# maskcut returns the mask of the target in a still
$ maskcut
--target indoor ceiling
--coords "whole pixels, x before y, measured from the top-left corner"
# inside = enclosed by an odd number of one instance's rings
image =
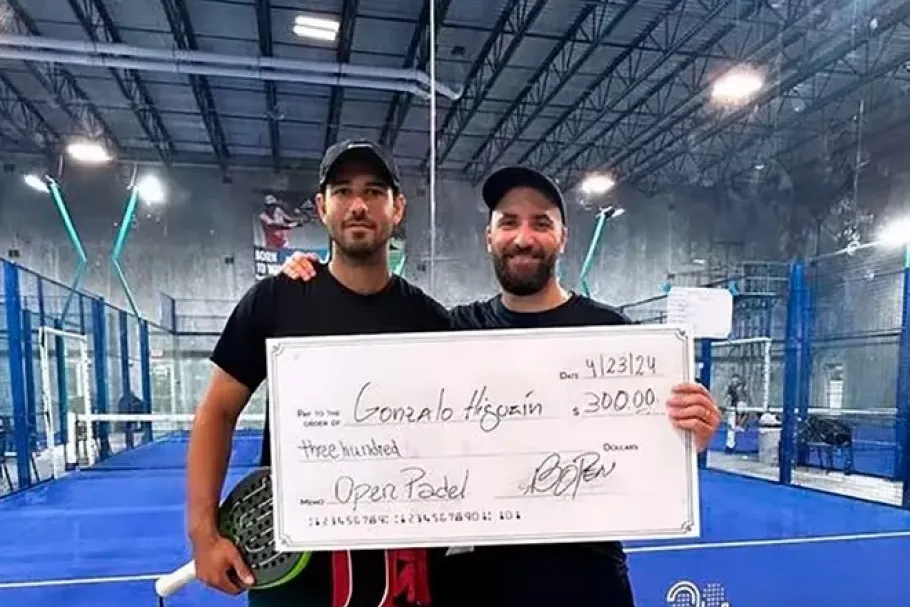
[[[138,161],[287,170],[314,163],[328,144],[345,137],[371,137],[393,148],[399,163],[409,171],[425,170],[429,161],[429,72],[436,73],[436,167],[448,174],[459,174],[475,183],[497,165],[527,163],[553,174],[567,187],[596,170],[653,193],[681,183],[705,186],[748,179],[778,166],[788,171],[856,156],[856,150],[893,145],[910,114],[907,93],[910,82],[910,0],[436,0],[436,63],[429,69],[429,3],[424,0],[321,0],[304,3],[274,0],[5,0],[0,17],[0,152],[53,156],[75,136],[103,141],[119,159]],[[711,87],[720,77],[742,67],[762,76],[762,85],[745,100],[732,105],[716,103]],[[335,21],[335,33],[321,40],[293,31],[307,15]]]

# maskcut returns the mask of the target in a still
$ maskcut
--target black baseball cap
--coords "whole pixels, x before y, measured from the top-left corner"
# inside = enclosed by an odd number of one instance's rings
[[[396,191],[401,191],[400,177],[393,160],[380,146],[366,139],[350,139],[333,144],[325,152],[319,168],[319,191],[323,190],[331,177],[333,172],[341,161],[352,158],[361,158],[373,164],[379,170],[379,176],[388,181],[388,185]]]
[[[524,166],[508,166],[497,170],[487,177],[482,186],[482,198],[491,212],[496,208],[502,199],[511,189],[524,186],[536,189],[548,197],[559,210],[562,219],[565,223],[565,206],[562,194],[557,184],[551,179],[537,170]]]

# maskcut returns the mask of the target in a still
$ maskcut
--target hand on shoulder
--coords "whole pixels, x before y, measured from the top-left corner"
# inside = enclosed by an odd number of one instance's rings
[[[321,261],[318,255],[314,253],[305,253],[297,251],[283,263],[281,273],[290,278],[297,280],[308,281],[316,276],[316,267]]]

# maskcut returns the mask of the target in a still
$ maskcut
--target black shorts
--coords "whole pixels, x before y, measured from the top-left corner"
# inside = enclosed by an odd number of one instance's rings
[[[330,560],[327,552],[320,552],[314,554],[307,566],[299,576],[285,584],[273,588],[262,590],[252,590],[248,592],[247,603],[248,607],[331,607],[331,571]]]

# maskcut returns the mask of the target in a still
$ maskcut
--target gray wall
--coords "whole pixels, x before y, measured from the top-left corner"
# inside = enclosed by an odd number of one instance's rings
[[[676,274],[675,284],[694,284],[709,276],[707,267],[692,262],[702,260],[724,270],[743,260],[778,259],[781,255],[778,241],[779,219],[771,214],[757,214],[755,204],[718,202],[713,192],[692,190],[651,199],[634,190],[622,190],[597,203],[624,207],[626,213],[607,222],[588,282],[595,297],[616,305],[620,305],[659,295],[659,287],[670,272]],[[437,297],[449,304],[492,295],[496,290],[484,242],[484,228],[487,216],[476,189],[467,183],[444,179],[437,186],[436,225],[442,226],[436,245],[438,261],[436,265]],[[578,288],[578,277],[595,227],[597,208],[588,208],[576,197],[570,196],[569,221],[570,240],[562,264],[566,285]],[[408,212],[409,257],[428,256],[430,219],[425,192],[414,192]],[[410,275],[423,286],[427,283],[426,273],[414,270]]]
[[[736,271],[738,263],[747,260],[785,260],[795,252],[813,253],[838,247],[834,237],[845,218],[821,212],[821,223],[805,212],[805,190],[776,188],[772,191],[681,188],[670,194],[651,199],[634,190],[618,190],[599,203],[621,205],[628,212],[609,222],[589,279],[594,297],[617,305],[660,296],[659,286],[670,276],[675,284],[695,284]],[[232,305],[253,282],[253,223],[266,188],[306,191],[313,178],[308,172],[280,177],[268,173],[236,172],[231,183],[224,183],[217,171],[189,167],[170,173],[168,202],[157,207],[141,206],[121,263],[144,316],[157,320],[160,292],[185,301],[180,311],[208,321],[198,325],[215,331]],[[437,232],[434,294],[447,305],[488,297],[497,292],[484,244],[485,213],[474,186],[449,176],[440,176],[435,203]],[[119,170],[67,170],[63,180],[69,208],[90,259],[84,287],[123,308],[127,303],[107,258],[123,211],[128,175]],[[19,174],[0,173],[0,256],[16,248],[20,263],[66,283],[70,282],[76,258],[50,198],[26,187]],[[818,292],[819,336],[835,324],[844,332],[896,328],[898,280],[879,278],[875,292],[861,286],[856,270],[845,280],[843,268],[828,269],[829,282]],[[860,398],[863,388],[859,364],[887,369],[897,353],[892,346],[877,348],[879,358],[870,359],[869,348],[843,348],[837,342],[816,358],[817,381],[823,386],[822,369],[838,360],[847,366],[847,385],[854,385],[847,407],[894,405],[885,399],[893,377],[878,373],[876,398]],[[412,177],[406,190],[409,200],[406,223],[408,254],[405,276],[427,289],[430,220],[427,185]],[[906,168],[870,178],[863,203],[880,218],[907,212],[908,172]],[[573,198],[569,211],[570,243],[562,266],[567,286],[577,288],[577,278],[594,226],[596,210]],[[212,339],[185,340],[179,347],[200,364],[182,375],[184,400],[192,401],[207,373],[204,361]],[[772,311],[775,338],[783,335],[785,306],[781,302]],[[891,258],[881,261],[853,260],[856,267],[898,270]],[[630,308],[629,313],[640,317],[662,306],[657,303]],[[740,318],[766,312],[739,312]],[[824,405],[818,396],[812,404]]]
[[[312,177],[305,173],[281,179],[267,173],[239,173],[226,185],[216,172],[206,169],[176,169],[168,178],[168,201],[160,206],[140,205],[121,263],[143,315],[156,319],[160,291],[182,300],[235,301],[253,281],[252,251],[253,225],[265,187],[302,187]],[[756,216],[749,204],[718,204],[710,191],[685,192],[652,200],[634,191],[615,193],[608,201],[628,209],[626,214],[609,222],[590,280],[594,294],[617,305],[654,295],[669,271],[701,270],[690,261],[704,258],[718,264],[736,260],[780,257],[776,241],[777,218],[771,215]],[[438,182],[436,201],[437,250],[435,294],[448,305],[491,295],[496,291],[484,245],[485,213],[472,184],[444,177]],[[62,180],[69,209],[90,260],[83,287],[122,307],[128,304],[108,258],[123,211],[128,176],[119,171],[69,169]],[[20,263],[69,284],[77,259],[50,198],[28,188],[17,174],[0,173],[0,255],[18,249]],[[408,277],[427,287],[430,218],[427,186],[412,179],[407,190]],[[596,209],[586,209],[575,201],[569,209],[570,242],[563,264],[567,284],[574,286],[593,231]],[[210,304],[213,313],[223,312],[224,304]],[[200,306],[193,306],[192,313],[203,314]]]

